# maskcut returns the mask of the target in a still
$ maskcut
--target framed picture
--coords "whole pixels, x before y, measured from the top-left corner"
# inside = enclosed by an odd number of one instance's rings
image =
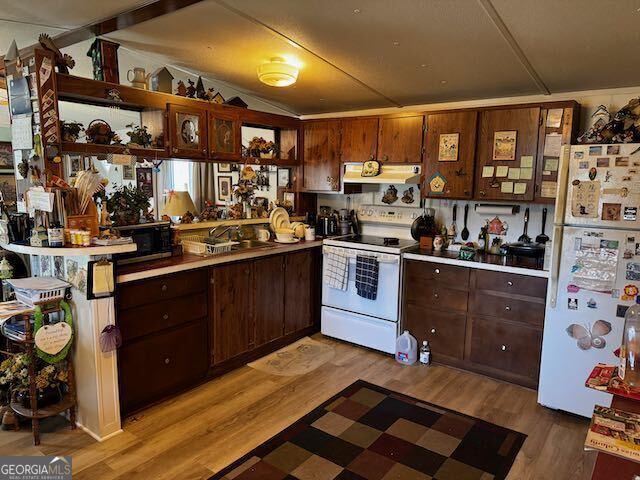
[[[12,173],[8,174],[0,174],[0,192],[4,201],[7,205],[15,205],[17,201],[17,187],[15,175]]]
[[[516,145],[517,131],[496,131],[494,133],[493,160],[515,160],[516,154]]]
[[[216,118],[214,119],[215,139],[215,152],[220,153],[226,153],[233,154],[236,150],[234,127],[234,121],[229,119]]]
[[[122,165],[123,170],[122,171],[122,176],[123,180],[135,180],[134,169],[135,168],[131,165]]]
[[[199,133],[200,129],[199,123],[200,121],[200,116],[182,112],[178,112],[176,115],[176,121],[178,129],[176,137],[177,143],[177,147],[181,149],[194,150],[199,149],[200,143]]]
[[[13,155],[11,146],[11,142],[0,142],[0,169],[14,169]]]
[[[82,171],[84,168],[84,158],[80,155],[67,155],[65,159],[66,166],[67,170],[67,175],[69,179],[76,176],[78,172]]]
[[[439,134],[439,140],[438,161],[443,162],[452,162],[458,160],[459,140],[459,133],[451,133],[447,134]]]
[[[232,191],[232,176],[217,176],[217,198],[219,202],[225,202],[231,199]]]
[[[150,198],[154,196],[153,187],[152,172],[152,168],[145,167],[143,168],[137,168],[135,172],[136,172],[136,181],[137,187],[141,188],[147,195]]]
[[[218,166],[218,172],[225,173],[231,172],[231,164],[229,163],[219,163]]]
[[[280,187],[289,187],[290,185],[290,169],[286,168],[279,168],[277,172],[277,186]]]

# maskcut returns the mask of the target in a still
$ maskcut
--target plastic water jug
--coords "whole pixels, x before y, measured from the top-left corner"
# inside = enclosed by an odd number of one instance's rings
[[[396,339],[396,353],[395,358],[400,364],[411,365],[415,363],[417,359],[417,340],[406,330]]]

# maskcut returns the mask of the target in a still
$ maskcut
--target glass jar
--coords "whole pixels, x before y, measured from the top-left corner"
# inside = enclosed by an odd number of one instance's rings
[[[627,385],[633,388],[640,389],[640,305],[636,304],[627,309],[625,316],[622,345],[620,351],[620,359],[619,376]]]

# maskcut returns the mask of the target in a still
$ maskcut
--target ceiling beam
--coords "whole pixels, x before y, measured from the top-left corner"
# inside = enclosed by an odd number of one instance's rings
[[[532,65],[524,53],[490,0],[477,0],[501,34],[503,38],[508,44],[542,94],[546,95],[550,95],[551,93],[542,79]]]
[[[394,106],[399,107],[403,107],[403,105],[372,87],[327,59],[308,48],[300,44],[282,32],[254,17],[230,5],[226,2],[222,0],[213,0],[219,5],[249,21],[266,29],[271,33],[284,39],[289,44],[306,52],[332,67],[374,94],[382,98]]]
[[[138,24],[181,9],[200,2],[201,0],[155,0],[140,7],[120,13],[109,18],[101,20],[91,24],[64,32],[52,38],[57,47],[61,49],[98,36],[108,34],[123,29],[131,27]],[[29,53],[37,43],[27,48],[20,49],[20,54]],[[0,74],[4,69],[4,55],[0,59]]]

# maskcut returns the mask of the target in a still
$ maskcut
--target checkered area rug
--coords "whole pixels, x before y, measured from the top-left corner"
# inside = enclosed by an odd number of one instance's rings
[[[219,480],[330,480],[334,479],[373,480],[478,480],[505,479],[527,435],[409,397],[359,380],[292,425],[212,477]]]

